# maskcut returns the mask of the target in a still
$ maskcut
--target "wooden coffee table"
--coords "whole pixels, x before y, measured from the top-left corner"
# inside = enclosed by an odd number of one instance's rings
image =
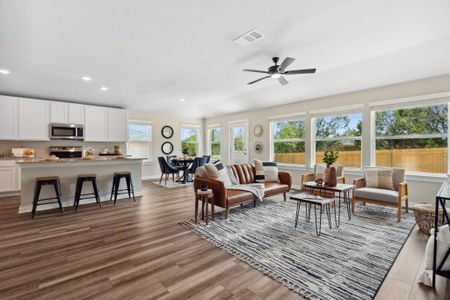
[[[327,216],[328,222],[330,229],[332,228],[331,213],[331,205],[334,209],[335,222],[337,226],[336,213],[336,207],[334,198],[322,198],[322,197],[306,193],[299,193],[289,197],[292,200],[297,201],[296,213],[295,222],[295,227],[297,229],[298,219],[300,212],[301,204],[305,202],[306,212],[305,218],[307,222],[310,222],[311,216],[311,206],[314,206],[315,227],[316,235],[320,237],[321,231],[322,214],[325,209]],[[317,206],[319,206],[319,227],[317,221]]]
[[[348,220],[351,220],[351,200],[350,193],[355,189],[355,185],[351,184],[339,184],[335,187],[330,187],[323,185],[317,185],[317,183],[313,181],[309,182],[303,183],[303,186],[310,189],[310,193],[313,194],[315,190],[321,195],[325,196],[326,191],[331,191],[338,194],[337,201],[338,199],[338,220],[335,226],[339,227],[340,223],[341,199],[345,202],[343,203],[346,204],[348,216]]]

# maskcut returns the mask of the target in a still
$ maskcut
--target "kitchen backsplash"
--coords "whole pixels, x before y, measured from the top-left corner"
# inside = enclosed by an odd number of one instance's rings
[[[113,152],[113,145],[119,145],[123,154],[126,154],[126,143],[102,142],[92,142],[70,141],[56,140],[54,141],[39,141],[34,142],[18,141],[0,141],[0,154],[2,153],[6,156],[11,154],[11,149],[24,147],[25,148],[35,148],[35,157],[42,158],[48,155],[48,148],[52,146],[78,146],[93,147],[95,151],[95,155],[97,155],[106,148],[108,148],[110,152]]]

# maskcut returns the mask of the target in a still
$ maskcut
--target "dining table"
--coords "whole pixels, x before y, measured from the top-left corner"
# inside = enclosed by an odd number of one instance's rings
[[[182,176],[176,181],[185,184],[188,182],[193,182],[192,178],[189,176],[188,171],[191,165],[194,161],[194,158],[173,158],[172,161],[178,168],[181,172],[182,170]]]

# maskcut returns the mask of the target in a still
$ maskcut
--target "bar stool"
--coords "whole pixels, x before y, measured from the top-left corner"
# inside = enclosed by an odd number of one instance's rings
[[[33,203],[32,212],[31,218],[34,218],[36,211],[38,205],[43,205],[47,204],[58,203],[60,209],[62,213],[64,212],[61,201],[61,195],[60,178],[56,176],[52,176],[48,177],[37,177],[36,180],[35,186]],[[53,185],[55,191],[56,197],[44,198],[39,199],[40,195],[41,189],[43,185]],[[44,201],[42,204],[38,202]],[[58,200],[56,201],[49,201],[50,200]]]
[[[74,202],[73,206],[75,207],[75,212],[77,211],[79,204],[80,200],[91,199],[95,198],[100,207],[101,207],[100,199],[98,190],[97,181],[97,175],[95,174],[80,174],[77,178],[75,194]],[[82,194],[82,188],[85,181],[92,183],[93,191],[92,193],[86,193]]]
[[[131,173],[129,172],[115,172],[113,175],[113,183],[111,191],[110,202],[112,199],[114,194],[114,204],[116,203],[118,194],[119,195],[128,193],[129,198],[131,198],[131,193],[135,202],[135,198],[134,189],[131,177]],[[119,189],[121,178],[125,178],[127,186],[127,188],[125,189]]]

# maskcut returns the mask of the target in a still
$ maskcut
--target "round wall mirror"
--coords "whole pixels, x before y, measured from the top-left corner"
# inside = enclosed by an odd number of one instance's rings
[[[162,126],[161,132],[162,136],[167,139],[171,138],[173,136],[174,132],[172,127],[167,125],[163,127]]]
[[[254,148],[256,153],[259,154],[261,154],[263,151],[263,147],[262,142],[256,142],[255,144],[255,148]]]
[[[254,134],[255,136],[260,137],[261,136],[263,132],[263,128],[262,125],[259,124],[255,126],[254,129]]]
[[[170,142],[164,142],[161,147],[161,152],[162,150],[163,154],[168,155],[172,153],[173,151],[173,144]]]

